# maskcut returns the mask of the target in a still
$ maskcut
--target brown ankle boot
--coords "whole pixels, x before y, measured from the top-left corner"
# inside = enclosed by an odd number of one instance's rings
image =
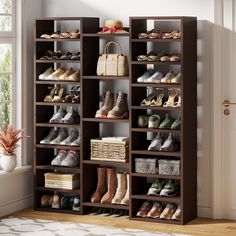
[[[106,191],[107,189],[106,172],[106,168],[97,167],[97,187],[95,192],[94,193],[91,198],[91,202],[96,203],[100,202],[100,201],[102,197]]]
[[[109,111],[113,108],[114,102],[114,93],[109,92],[111,91],[106,91],[105,95],[104,96],[104,101],[102,107],[98,110],[97,111],[95,117],[98,118],[107,118],[107,115]]]
[[[119,91],[117,95],[116,103],[112,110],[109,111],[107,117],[108,118],[114,119],[118,119],[127,118],[128,116],[128,107],[127,98],[127,94],[123,93],[124,92]]]
[[[108,189],[105,195],[102,197],[101,202],[101,203],[110,204],[112,200],[114,197],[116,189],[116,176],[115,169],[111,168],[107,168],[107,183]]]

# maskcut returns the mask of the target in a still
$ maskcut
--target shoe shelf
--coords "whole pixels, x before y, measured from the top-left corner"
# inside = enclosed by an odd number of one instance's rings
[[[116,122],[123,123],[129,123],[129,119],[107,119],[91,118],[83,118],[83,121],[86,122],[99,122],[104,123],[102,122],[107,123],[118,123]]]
[[[75,167],[66,167],[60,166],[44,165],[36,165],[36,169],[43,170],[52,170],[65,172],[74,173],[80,173],[80,169],[77,167],[73,168]]]
[[[75,42],[80,41],[80,38],[70,39],[71,38],[65,39],[59,39],[61,38],[57,39],[48,39],[36,38],[35,41],[38,42]]]
[[[129,210],[129,206],[120,204],[113,204],[97,203],[87,202],[83,202],[82,205],[85,206],[92,207],[105,208],[116,209]]]
[[[130,175],[133,177],[139,177],[152,178],[167,179],[180,180],[181,178],[181,176],[169,175],[163,175],[148,173],[131,173]]]
[[[131,198],[136,199],[144,200],[153,201],[157,201],[170,202],[179,203],[180,201],[180,197],[172,197],[156,196],[151,196],[144,194],[138,194],[136,195],[131,195]]]
[[[35,105],[38,106],[78,106],[81,104],[77,103],[70,103],[56,102],[36,102]]]
[[[35,144],[36,148],[42,148],[57,149],[63,149],[76,150],[80,150],[80,147],[79,146],[63,145],[46,144],[45,144],[36,144],[36,146]]]
[[[130,41],[131,69],[131,90],[131,116],[130,141],[131,145],[130,156],[130,161],[132,168],[130,176],[131,186],[131,206],[130,219],[134,220],[152,222],[178,224],[185,224],[197,216],[196,206],[197,186],[197,177],[196,172],[197,168],[196,159],[196,67],[196,18],[190,17],[130,17],[130,31],[131,37]],[[181,167],[180,175],[163,175],[147,173],[134,173],[135,159],[138,158],[150,158],[163,159],[168,163],[170,161],[178,161]],[[149,87],[165,89],[164,95],[168,89],[175,88],[181,90],[181,95],[182,107],[176,107],[140,106],[139,104],[146,96],[147,91]],[[162,203],[165,208],[167,202],[181,207],[181,217],[180,221],[137,217],[136,215],[142,205],[145,201]],[[181,130],[137,128],[137,116],[149,114],[147,115],[157,114],[162,117],[167,111],[169,115],[180,116],[181,120]],[[180,151],[172,152],[150,151],[146,150],[145,142],[151,132],[160,133],[162,139],[168,133],[177,138],[180,143]],[[144,179],[158,179],[180,184],[180,196],[176,197],[148,196],[144,194],[149,182]],[[181,84],[147,83],[140,83],[136,82],[139,77],[150,68],[157,70],[166,75],[168,71],[173,70],[175,74],[181,73]],[[137,55],[145,55],[149,53],[148,49],[157,47],[160,50],[164,49],[167,54],[172,54],[173,48],[181,54],[181,61],[174,62],[170,61],[165,62],[159,61],[136,61]],[[181,34],[181,39],[138,39],[138,33],[146,33],[149,29],[150,25],[157,30],[165,33],[176,28]],[[142,190],[139,186],[140,183],[144,184]]]
[[[76,214],[76,215],[80,214],[80,211],[76,211],[67,209],[58,209],[46,207],[36,207],[35,210],[40,211],[51,212],[55,213],[70,214]]]
[[[129,168],[129,163],[127,162],[110,161],[96,160],[83,160],[82,162],[83,164],[92,165],[101,165],[115,167],[124,167]]]
[[[172,133],[180,135],[181,131],[182,130],[167,129],[149,128],[131,128],[131,132],[153,132],[158,133],[156,132],[165,133]]]
[[[129,77],[127,76],[83,76],[83,79],[99,80],[129,80]]]
[[[55,188],[40,187],[36,187],[36,190],[45,191],[50,191],[50,192],[54,191],[62,193],[67,193],[74,194],[78,196],[80,193],[80,189],[71,189]]]
[[[56,127],[67,128],[72,127],[76,128],[80,128],[80,124],[70,124],[72,123],[68,124],[54,123],[36,123],[35,126],[38,127]]]
[[[56,63],[61,64],[59,63],[63,64],[62,63],[64,64],[67,63],[72,63],[70,64],[75,63],[77,63],[75,64],[80,63],[80,60],[58,60],[48,59],[50,60],[42,59],[38,59],[34,62],[39,63]]]
[[[68,81],[56,80],[58,81],[54,80],[39,80],[41,81],[36,81],[35,84],[47,84],[52,85],[50,84],[58,85],[62,84],[63,85],[77,85],[81,82],[77,81]]]

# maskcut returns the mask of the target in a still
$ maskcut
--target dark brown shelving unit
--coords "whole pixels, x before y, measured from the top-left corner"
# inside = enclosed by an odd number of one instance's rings
[[[80,214],[80,212],[69,209],[53,209],[49,207],[42,207],[40,201],[43,194],[52,194],[55,192],[72,196],[81,196],[80,188],[70,190],[58,188],[48,188],[44,187],[44,174],[48,172],[75,173],[80,174],[80,167],[74,167],[52,166],[51,162],[60,149],[80,151],[80,146],[57,145],[45,144],[40,144],[39,141],[46,137],[51,128],[73,128],[80,129],[80,124],[60,124],[48,123],[50,119],[58,107],[62,106],[65,107],[72,106],[78,109],[80,108],[80,103],[43,102],[43,98],[50,92],[46,91],[48,86],[59,85],[66,87],[80,85],[80,81],[41,80],[37,79],[39,75],[44,72],[47,68],[52,67],[56,69],[62,66],[66,68],[67,64],[72,64],[73,68],[77,68],[81,69],[82,60],[53,60],[55,59],[46,60],[38,59],[43,56],[45,51],[50,50],[54,51],[56,50],[65,49],[71,42],[74,48],[82,53],[82,40],[81,40],[83,32],[89,33],[95,21],[95,25],[98,18],[64,17],[50,17],[48,18],[44,18],[36,19],[35,26],[35,33],[34,40],[35,44],[34,57],[34,129],[35,136],[34,143],[34,164],[35,186],[35,198],[34,207],[36,210],[62,213]],[[62,28],[70,28],[71,21],[74,28],[76,24],[80,30],[81,36],[75,39],[41,39],[40,35],[49,32],[54,32]]]
[[[130,31],[131,79],[131,86],[130,90],[131,96],[131,116],[130,143],[131,183],[131,192],[130,219],[142,221],[155,222],[159,222],[175,224],[184,224],[197,217],[197,169],[196,146],[196,77],[196,64],[197,60],[196,51],[196,17],[130,17]],[[143,173],[135,173],[135,157],[164,159],[171,160],[180,160],[180,175],[178,176]],[[145,218],[137,217],[136,214],[144,201],[179,204],[181,208],[181,221]],[[140,102],[147,96],[147,87],[162,88],[166,91],[171,88],[181,89],[181,107],[169,107],[139,106]],[[138,115],[153,114],[158,114],[163,117],[165,113],[171,114],[180,115],[181,119],[181,130],[169,130],[141,128],[137,127],[137,119]],[[174,135],[178,135],[180,142],[180,151],[174,152],[146,151],[147,132],[159,133],[170,133]],[[166,74],[172,67],[176,71],[181,72],[182,77],[181,84],[169,84],[137,83],[137,78],[143,74],[150,67],[160,71]],[[147,196],[147,191],[151,184],[147,180],[151,178],[154,179],[178,180],[180,184],[180,196],[176,197]],[[144,55],[153,50],[157,52],[161,50],[175,50],[179,50],[181,55],[181,61],[177,62],[160,62],[138,61],[136,59],[138,55]],[[138,39],[138,33],[147,32],[149,24],[153,24],[155,29],[161,30],[162,32],[171,31],[170,28],[175,26],[181,33],[181,39]],[[149,145],[151,140],[149,137]]]

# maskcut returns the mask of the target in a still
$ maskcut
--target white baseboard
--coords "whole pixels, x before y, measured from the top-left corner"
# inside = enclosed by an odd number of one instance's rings
[[[200,217],[206,218],[210,218],[212,217],[211,210],[212,210],[211,207],[203,206],[198,206],[197,209],[197,216]]]
[[[21,198],[17,199],[16,200],[7,202],[1,205],[0,206],[0,217],[11,214],[12,213],[31,207],[33,204],[33,194],[32,194],[25,196]]]

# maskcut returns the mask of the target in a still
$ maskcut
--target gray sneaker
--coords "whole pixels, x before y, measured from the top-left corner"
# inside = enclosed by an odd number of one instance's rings
[[[64,140],[59,144],[64,145],[71,145],[71,143],[75,141],[78,137],[78,131],[77,131],[74,129],[73,128],[70,132],[70,135]]]
[[[171,152],[175,151],[174,138],[172,134],[170,133],[168,137],[164,142],[160,149],[160,151],[164,151]]]
[[[79,166],[79,156],[77,152],[72,150],[70,151],[69,151],[65,159],[61,162],[61,166],[74,167]]]
[[[79,115],[76,109],[72,107],[69,107],[67,114],[62,118],[60,122],[63,123],[70,123],[70,124],[74,123],[78,123],[79,121]]]
[[[61,128],[57,137],[50,142],[50,144],[55,144],[55,145],[59,144],[68,137],[68,134],[67,129],[63,128]]]
[[[162,145],[163,139],[163,138],[159,132],[158,133],[155,138],[151,141],[151,143],[148,148],[149,151],[159,151]]]
[[[53,165],[57,166],[61,165],[62,160],[66,158],[67,154],[66,150],[60,150],[57,156],[52,160],[51,165]]]
[[[61,120],[66,114],[66,109],[61,107],[60,108],[53,116],[50,120],[49,123],[62,123]]]
[[[54,130],[56,129],[52,128],[51,129],[49,133],[44,139],[40,141],[40,144],[50,144],[50,142],[58,136],[58,129]]]
[[[77,136],[79,137],[70,144],[72,146],[80,146],[80,136]]]

